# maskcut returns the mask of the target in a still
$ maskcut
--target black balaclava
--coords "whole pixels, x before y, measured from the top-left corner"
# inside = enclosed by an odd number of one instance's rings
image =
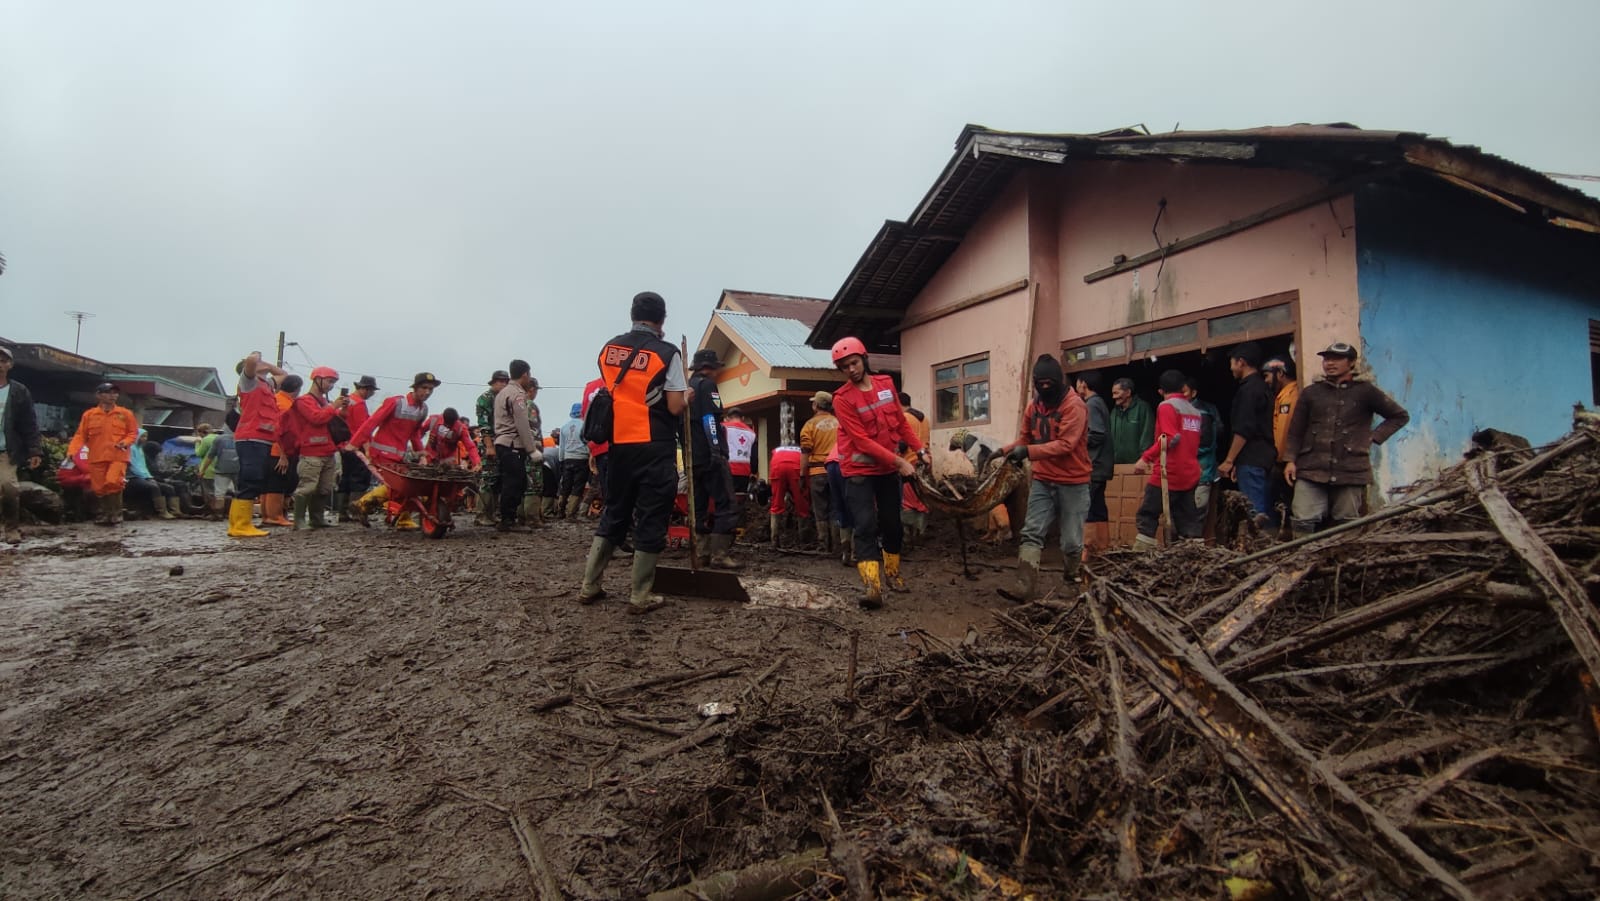
[[[1034,366],[1032,372],[1033,384],[1041,399],[1047,406],[1056,406],[1062,401],[1066,390],[1064,372],[1058,360],[1051,354],[1040,355]],[[1050,384],[1048,391],[1040,385],[1047,380]]]

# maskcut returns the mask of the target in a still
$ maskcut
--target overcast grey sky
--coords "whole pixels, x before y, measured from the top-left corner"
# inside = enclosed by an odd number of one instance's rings
[[[1026,131],[1096,131],[1140,122],[1155,130],[1337,121],[1439,134],[1547,171],[1600,174],[1599,2],[1164,2],[619,2],[603,3],[461,2],[0,0],[0,250],[10,263],[0,282],[0,336],[72,347],[74,326],[64,310],[89,310],[81,351],[98,359],[230,367],[249,349],[270,351],[280,328],[316,362],[379,376],[387,396],[421,368],[447,380],[432,406],[469,408],[488,372],[521,355],[548,388],[539,398],[550,426],[590,378],[598,344],[626,327],[628,298],[650,288],[669,300],[668,336],[698,338],[722,287],[831,297],[883,218],[905,218],[945,161],[964,122]],[[304,373],[307,359],[291,347],[287,359]]]

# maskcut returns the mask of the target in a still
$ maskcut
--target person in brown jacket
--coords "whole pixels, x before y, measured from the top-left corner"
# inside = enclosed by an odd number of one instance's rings
[[[1358,518],[1366,487],[1372,482],[1371,447],[1382,443],[1410,421],[1408,412],[1372,382],[1355,376],[1356,349],[1347,343],[1338,341],[1319,353],[1323,360],[1324,378],[1302,390],[1285,437],[1285,480],[1295,489],[1290,515],[1296,536],[1312,534],[1330,517],[1334,525]],[[1374,415],[1383,420],[1375,430],[1372,425]]]

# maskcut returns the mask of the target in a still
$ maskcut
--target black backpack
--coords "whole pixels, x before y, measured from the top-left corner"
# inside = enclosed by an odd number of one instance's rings
[[[597,444],[609,443],[613,438],[614,424],[613,393],[630,370],[634,361],[643,350],[643,346],[635,348],[631,354],[624,360],[618,376],[608,390],[604,385],[590,398],[588,408],[584,416],[580,438],[587,442]]]

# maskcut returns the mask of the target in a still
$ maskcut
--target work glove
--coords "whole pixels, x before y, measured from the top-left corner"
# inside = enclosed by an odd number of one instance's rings
[[[535,464],[541,464],[544,458],[543,450],[535,448],[529,453],[529,459]]]
[[[1007,461],[1019,465],[1029,458],[1029,453],[1028,446],[1019,444],[1011,449],[1006,455]]]
[[[402,454],[402,458],[405,463],[412,464],[419,462],[423,456],[419,452],[413,451],[407,451]]]

